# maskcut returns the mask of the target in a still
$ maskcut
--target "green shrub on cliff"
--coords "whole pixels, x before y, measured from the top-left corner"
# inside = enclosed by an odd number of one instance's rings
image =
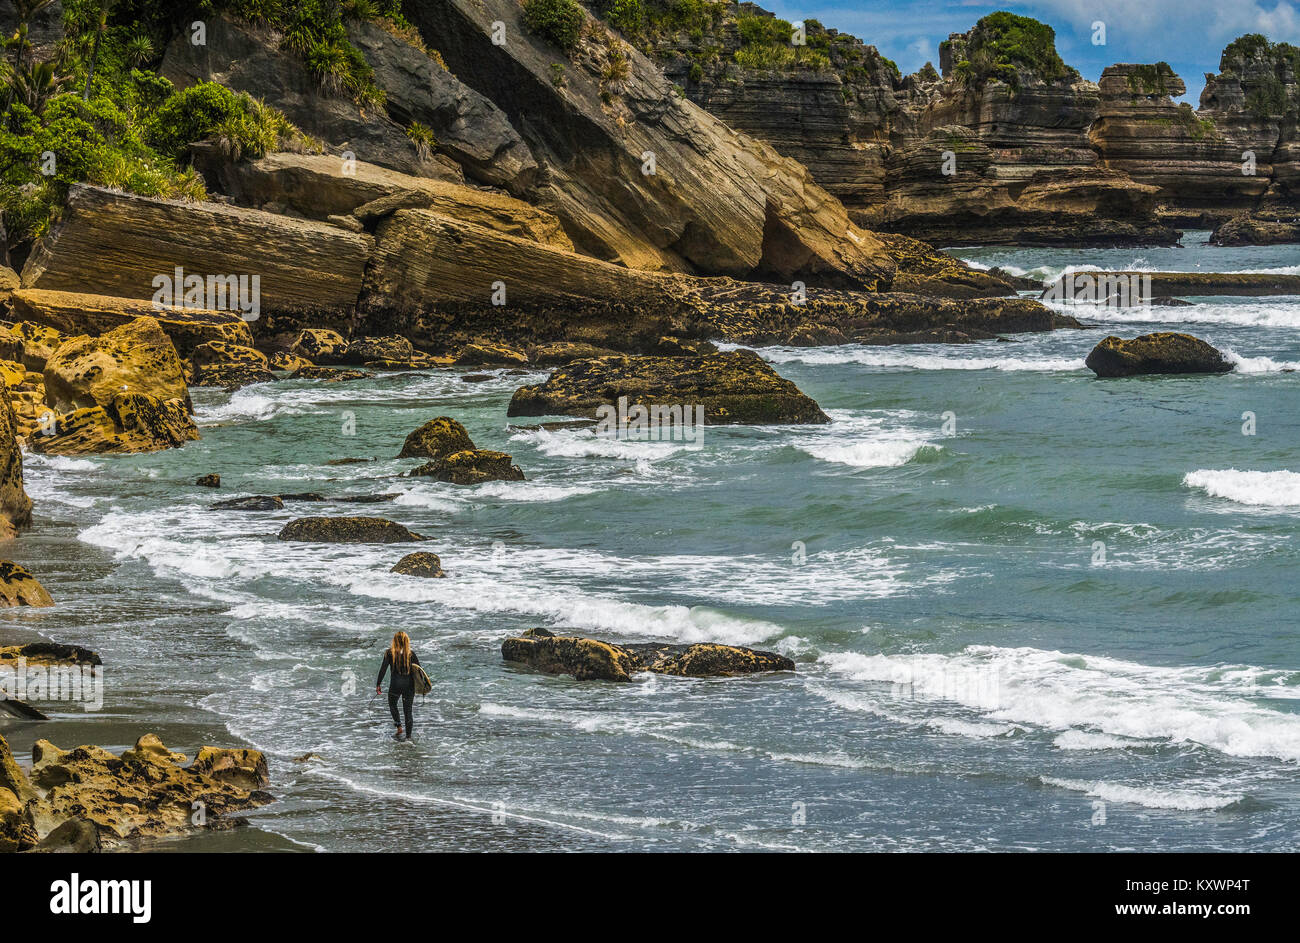
[[[82,182],[163,198],[203,199],[205,194],[201,178],[195,172],[156,152],[144,139],[138,116],[108,98],[94,97],[84,102],[78,94],[68,92],[51,100],[39,117],[21,103],[11,107],[0,135],[0,199],[11,247],[43,235],[72,183]]]
[[[1154,64],[1142,64],[1134,66],[1133,70],[1126,79],[1131,93],[1151,95],[1157,94],[1169,95],[1168,80],[1174,76],[1174,72],[1167,62],[1161,61]]]
[[[575,49],[579,41],[585,20],[583,8],[574,0],[524,0],[523,15],[525,26],[531,32],[544,38],[567,51]]]
[[[148,140],[159,152],[176,160],[184,159],[190,143],[213,138],[232,160],[255,159],[291,143],[298,134],[297,129],[279,112],[243,93],[236,93],[218,83],[202,82],[173,95],[160,105],[149,120],[146,132]]]
[[[990,80],[998,80],[1014,87],[1019,87],[1021,72],[1031,72],[1047,83],[1077,78],[1077,71],[1067,66],[1056,51],[1054,30],[1049,26],[1031,18],[1000,11],[981,18],[969,35],[965,51],[965,58],[956,65],[955,72],[958,81],[970,86],[979,86]]]
[[[1224,47],[1219,66],[1222,72],[1237,75],[1241,80],[1246,96],[1246,109],[1257,118],[1264,120],[1293,117],[1300,113],[1300,93],[1294,83],[1300,75],[1300,48],[1287,43],[1272,44],[1261,34],[1246,34]]]

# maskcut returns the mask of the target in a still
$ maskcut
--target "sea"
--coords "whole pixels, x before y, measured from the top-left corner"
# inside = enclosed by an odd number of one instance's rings
[[[145,843],[151,851],[1297,851],[1300,830],[1300,297],[1199,297],[1188,307],[1061,306],[1089,326],[955,346],[764,347],[758,353],[820,404],[833,421],[826,426],[706,427],[699,442],[636,440],[506,418],[511,392],[547,373],[494,370],[480,383],[453,369],[383,374],[347,384],[300,381],[192,391],[202,439],[175,450],[135,456],[24,457],[35,526],[6,550],[48,587],[58,605],[3,613],[6,644],[45,638],[91,647],[104,658],[105,705],[45,704],[51,723],[0,722],[22,763],[37,739],[122,749],[150,731],[190,756],[202,745],[249,745],[267,753],[275,802],[247,815],[247,827]],[[619,642],[720,642],[782,652],[797,671],[725,680],[642,675],[625,684],[543,675],[501,660],[501,641],[532,626]],[[1075,269],[1300,273],[1300,245],[1218,249],[1190,231],[1177,249],[953,248],[970,263],[1048,280]],[[1228,375],[1096,379],[1083,360],[1100,339],[1161,330],[1188,331],[1222,349],[1237,368]],[[442,414],[462,421],[479,447],[509,451],[527,479],[465,487],[403,476],[417,461],[395,458],[408,432]],[[414,741],[394,742],[385,698],[373,694],[382,652],[396,629],[407,630],[435,688],[416,705]],[[310,514],[380,514],[430,538],[421,545],[313,545],[277,541],[286,522]],[[282,512],[213,511],[221,497],[303,492],[395,496],[374,505],[288,503]],[[429,580],[389,571],[411,549],[437,552],[448,576]],[[221,474],[219,492],[193,485],[208,472]]]

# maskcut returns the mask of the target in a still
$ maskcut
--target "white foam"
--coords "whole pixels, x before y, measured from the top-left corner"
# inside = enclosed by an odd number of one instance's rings
[[[1186,474],[1183,480],[1185,486],[1199,489],[1212,496],[1247,505],[1285,507],[1300,506],[1300,474],[1286,470],[1272,471],[1239,470],[1235,469],[1221,470],[1202,469]]]
[[[1023,372],[1068,372],[1085,369],[1083,358],[1037,357],[1016,356],[1011,350],[1006,356],[987,356],[990,346],[982,344],[939,347],[929,345],[884,346],[848,345],[832,347],[767,347],[757,351],[764,359],[776,364],[799,363],[810,365],[832,365],[853,364],[886,369],[938,371],[943,370]],[[1014,349],[1019,345],[997,345]]]
[[[905,440],[866,442],[842,444],[830,443],[800,446],[805,452],[824,461],[862,468],[875,467],[895,467],[903,465],[910,461],[925,447],[940,449],[923,441]]]
[[[1300,362],[1292,361],[1279,361],[1266,356],[1246,357],[1239,354],[1231,348],[1225,348],[1223,352],[1224,358],[1234,364],[1235,371],[1240,374],[1290,373],[1300,370]]]
[[[834,675],[857,682],[889,682],[897,693],[891,703],[905,706],[916,700],[959,704],[980,712],[982,720],[1021,723],[1063,732],[1075,728],[1122,738],[1198,744],[1231,756],[1269,757],[1300,762],[1300,715],[1273,710],[1255,703],[1255,683],[1269,672],[1249,666],[1168,668],[1148,666],[1116,659],[1023,648],[971,646],[956,654],[888,655],[831,652],[820,659]]]
[[[1220,809],[1238,802],[1244,797],[1240,794],[1224,795],[1149,786],[1132,786],[1101,781],[1091,782],[1073,779],[1039,776],[1040,781],[1047,785],[1080,792],[1109,802],[1135,804],[1149,808],[1188,811],[1200,811]]]

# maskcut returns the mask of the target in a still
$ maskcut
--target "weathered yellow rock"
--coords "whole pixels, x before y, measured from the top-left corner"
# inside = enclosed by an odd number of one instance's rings
[[[250,346],[254,340],[248,323],[234,310],[217,310],[155,307],[152,301],[72,292],[24,289],[14,293],[12,301],[15,320],[23,320],[49,326],[69,336],[84,334],[99,335],[143,316],[154,318],[173,343],[181,357],[188,357],[196,346],[216,341]]]
[[[47,607],[54,605],[53,599],[48,592],[24,566],[7,560],[0,560],[0,607],[16,607],[20,606]]]
[[[147,734],[119,756],[93,745],[65,751],[42,739],[33,744],[33,766],[30,782],[18,769],[5,743],[0,737],[0,789],[16,776],[27,799],[24,815],[38,838],[44,840],[71,822],[89,823],[105,841],[114,844],[139,837],[184,832],[199,827],[220,827],[220,816],[260,806],[272,800],[259,788],[268,782],[266,762],[261,753],[251,750],[222,750],[206,746],[192,765],[183,767],[184,756],[169,751],[155,735]],[[202,809],[203,817],[196,820],[194,811]]]
[[[68,337],[59,331],[47,325],[29,321],[21,321],[13,325],[12,332],[22,343],[21,359],[25,367],[30,370],[43,371],[48,358],[67,341]]]
[[[108,409],[121,393],[145,393],[161,401],[180,399],[188,405],[189,400],[178,356],[170,340],[153,318],[142,317],[95,338],[83,335],[69,340],[50,357],[43,371],[47,402],[58,412],[97,406]]]
[[[19,363],[7,360],[0,360],[0,378],[6,387],[12,389],[25,381],[27,370]]]
[[[32,501],[25,493],[23,481],[22,455],[17,436],[17,421],[11,404],[9,390],[0,390],[0,538],[11,536],[19,529],[30,526]]]

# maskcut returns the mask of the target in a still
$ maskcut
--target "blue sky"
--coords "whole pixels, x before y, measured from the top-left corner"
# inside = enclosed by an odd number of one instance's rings
[[[990,4],[956,0],[808,0],[757,0],[758,4],[793,22],[812,16],[827,26],[858,36],[898,63],[904,73],[915,71],[929,59],[938,67],[938,44],[952,32],[966,32],[982,15],[1001,9],[1033,17],[1051,25],[1056,31],[1058,50],[1067,63],[1095,82],[1104,67],[1117,62],[1168,62],[1188,85],[1188,100],[1196,103],[1204,83],[1203,72],[1217,72],[1220,52],[1227,43],[1243,33],[1261,32],[1272,40],[1300,44],[1300,3],[1275,0],[1044,0],[1028,3]],[[1106,23],[1106,46],[1093,45],[1093,22]]]

